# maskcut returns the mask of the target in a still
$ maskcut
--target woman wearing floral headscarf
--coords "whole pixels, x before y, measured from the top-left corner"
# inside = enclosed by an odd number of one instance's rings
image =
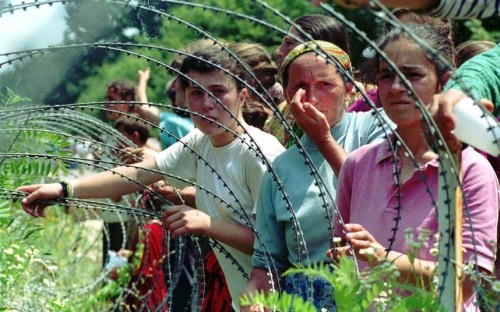
[[[343,79],[347,75],[351,75],[351,63],[347,54],[336,45],[320,40],[299,45],[290,52],[283,62],[281,70],[285,90],[285,94],[298,125],[309,134],[302,137],[300,146],[294,145],[275,159],[272,166],[276,176],[267,172],[262,179],[255,208],[257,217],[256,228],[262,242],[255,241],[252,262],[254,268],[244,293],[249,294],[257,290],[267,291],[273,288],[268,273],[272,273],[275,282],[280,281],[281,289],[312,301],[318,309],[325,308],[332,312],[335,308],[332,287],[320,280],[308,279],[297,274],[279,281],[280,274],[295,264],[308,265],[331,261],[324,253],[329,247],[329,239],[331,231],[331,218],[338,171],[347,154],[361,146],[382,138],[383,130],[376,118],[370,113],[353,113],[346,114],[344,101],[353,88],[352,83]],[[328,155],[335,155],[336,165],[330,166],[322,155],[322,146],[332,149]],[[326,120],[319,127],[315,120]],[[311,174],[313,166],[316,174]],[[319,183],[318,175],[324,183]],[[332,144],[323,144],[326,140]]]

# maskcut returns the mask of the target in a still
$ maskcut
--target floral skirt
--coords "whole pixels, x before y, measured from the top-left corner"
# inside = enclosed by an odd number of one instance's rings
[[[288,275],[284,277],[283,290],[290,294],[299,296],[303,299],[311,302],[320,311],[336,312],[336,306],[334,298],[334,290],[331,284],[323,278],[315,277],[308,277],[300,273],[298,274]]]

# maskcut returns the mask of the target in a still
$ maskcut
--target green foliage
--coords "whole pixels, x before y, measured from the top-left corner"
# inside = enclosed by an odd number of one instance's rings
[[[293,296],[289,294],[285,293],[278,295],[275,291],[267,295],[260,293],[250,297],[245,296],[240,300],[240,304],[244,306],[245,305],[257,304],[270,309],[274,309],[277,311],[286,311],[315,312],[318,310],[310,302],[306,301],[299,297]]]
[[[298,266],[287,271],[284,275],[297,274],[303,274],[310,277],[319,277],[329,282],[335,290],[335,298],[338,311],[365,311],[369,310],[382,311],[445,311],[438,304],[434,288],[428,289],[412,286],[398,282],[399,273],[393,263],[385,262],[372,268],[370,272],[363,272],[358,276],[354,260],[349,257],[342,257],[331,271],[330,264],[321,264],[308,267]],[[267,296],[261,293],[256,296],[245,298],[242,302],[247,305],[254,304],[261,304],[269,308],[276,306],[278,311],[317,311],[311,303],[285,293],[281,296],[271,293]]]

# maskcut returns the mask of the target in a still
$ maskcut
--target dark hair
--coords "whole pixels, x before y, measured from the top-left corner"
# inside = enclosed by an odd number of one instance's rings
[[[309,15],[304,15],[295,20],[295,24],[299,26],[306,33],[310,35],[312,39],[326,41],[333,43],[350,55],[349,39],[344,29],[343,25],[334,18],[330,16],[315,14],[311,14]],[[311,40],[303,36],[299,30],[297,31],[304,41],[309,41]]]
[[[206,48],[215,46],[217,43],[210,39],[200,39],[191,42],[180,50],[188,54],[192,54],[199,50],[205,49]],[[168,73],[173,76],[177,76],[177,72],[171,69],[172,68],[178,70],[179,70],[185,57],[185,54],[180,54],[173,58],[170,64],[170,68],[168,70]]]
[[[474,40],[470,40],[472,41],[467,41],[457,46],[456,50],[457,54],[456,58],[457,66],[458,68],[465,62],[471,58],[479,54],[487,51],[495,47],[496,44],[494,42],[486,41]]]
[[[435,27],[427,25],[410,23],[405,25],[410,33],[426,42],[434,51],[452,64],[453,64],[454,54],[454,47],[452,42],[445,34]],[[381,59],[379,55],[369,59],[363,67],[364,76],[363,82],[376,83],[376,77],[378,73],[379,64]],[[402,29],[396,28],[385,35],[378,43],[378,48],[382,50],[390,43],[402,38],[406,38],[413,42],[413,39],[410,38],[407,32]],[[444,74],[454,69],[441,62],[435,55],[434,57],[426,53],[427,57],[431,63],[433,63],[436,69],[439,82],[443,83]]]
[[[266,108],[263,103],[255,100],[247,100],[242,107],[242,114],[244,119],[246,123],[262,130],[269,116],[269,112]]]
[[[271,55],[259,44],[246,42],[236,42],[228,44],[227,48],[233,52],[239,58],[248,65],[263,87],[267,89],[273,86],[276,81],[276,76],[278,72],[278,68],[276,64],[272,59]]]
[[[173,112],[180,116],[185,118],[189,118],[190,116],[189,112],[182,110],[177,109],[178,105],[176,103],[176,99],[177,93],[174,87],[173,88],[173,84],[178,77],[177,77],[173,79],[169,80],[165,86],[165,94],[169,100],[172,105],[173,109]],[[184,108],[186,107],[181,107]]]
[[[131,81],[125,80],[117,80],[112,82],[112,83],[108,85],[107,90],[119,94],[122,99],[124,100],[128,99],[135,100],[135,96],[136,90],[135,86]]]
[[[400,23],[407,24],[420,24],[435,27],[441,34],[443,36],[447,37],[451,40],[453,40],[456,27],[456,23],[454,21],[447,18],[443,18],[433,17],[416,13],[406,8],[397,8],[392,11],[392,13],[398,19]],[[392,30],[393,30],[394,26],[390,23],[386,23],[384,27],[384,33],[386,34]]]
[[[115,123],[115,127],[118,131],[122,131],[128,134],[133,134],[136,130],[139,135],[139,140],[141,144],[145,144],[150,136],[150,129],[148,125],[136,119],[136,118],[140,118],[138,114],[131,114],[131,116],[121,116]]]
[[[165,86],[165,94],[169,100],[172,105],[175,106],[176,96],[176,92],[174,86],[173,88],[173,84],[176,78],[175,78],[168,81]]]
[[[184,59],[179,71],[185,75],[190,71],[194,71],[200,73],[207,73],[224,69],[231,73],[238,90],[244,89],[245,85],[242,81],[249,83],[248,74],[244,67],[231,55],[219,47],[211,47],[195,52],[192,56],[188,56]],[[190,80],[183,76],[179,76],[182,88],[185,89],[190,85]],[[237,79],[238,76],[241,80]]]

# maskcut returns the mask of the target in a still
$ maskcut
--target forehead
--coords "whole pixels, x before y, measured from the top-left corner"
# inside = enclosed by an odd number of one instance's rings
[[[297,30],[294,26],[291,26],[288,32],[287,36],[291,37],[295,37],[300,38],[303,36],[300,36]]]
[[[389,59],[394,62],[397,67],[425,67],[429,66],[434,67],[434,65],[428,58],[421,47],[417,43],[405,38],[401,38],[387,44],[383,49]],[[380,63],[380,68],[389,67],[388,63],[383,60]]]
[[[229,88],[237,86],[236,85],[234,78],[230,75],[220,70],[214,70],[209,72],[204,73],[195,71],[188,71],[187,76],[193,80],[197,82],[197,84],[190,80],[188,87],[198,87],[198,84],[206,88],[213,86],[223,85]]]
[[[299,56],[294,60],[290,64],[288,69],[289,73],[293,71],[295,75],[289,75],[290,79],[291,79],[298,74],[300,76],[301,73],[308,73],[313,72],[317,75],[328,76],[340,76],[336,69],[336,66],[329,61],[322,57],[317,55],[313,52],[308,52],[304,54]]]

